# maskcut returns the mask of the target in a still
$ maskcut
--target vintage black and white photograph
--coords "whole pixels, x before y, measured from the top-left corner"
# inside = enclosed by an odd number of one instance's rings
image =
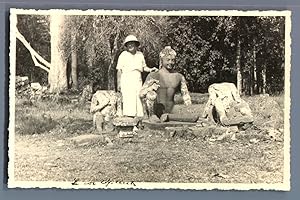
[[[11,9],[10,13],[9,88],[9,142],[8,187],[13,188],[89,188],[128,189],[203,189],[242,190],[257,189],[290,191],[290,53],[291,11],[239,11],[229,10],[169,11],[147,10],[141,11],[101,10],[55,10]]]

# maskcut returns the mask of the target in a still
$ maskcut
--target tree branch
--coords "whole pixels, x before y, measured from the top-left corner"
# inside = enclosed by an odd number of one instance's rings
[[[48,72],[50,71],[51,64],[39,55],[31,46],[26,40],[23,35],[19,32],[17,28],[16,29],[16,38],[23,43],[24,46],[28,49],[30,53],[32,58],[35,65],[35,66],[39,67],[44,70]],[[44,65],[42,65],[38,62],[40,62]]]

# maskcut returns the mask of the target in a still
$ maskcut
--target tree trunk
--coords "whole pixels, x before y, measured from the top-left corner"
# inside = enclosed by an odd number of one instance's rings
[[[262,72],[261,65],[259,65],[259,68],[257,70],[257,90],[258,94],[261,94],[262,92]]]
[[[50,24],[51,46],[51,66],[48,77],[48,81],[50,86],[50,93],[60,93],[65,90],[67,89],[67,64],[62,47],[61,47],[63,35],[64,33],[64,16],[55,14],[50,16]]]
[[[108,89],[111,90],[115,90],[115,69],[114,71],[115,61],[116,53],[112,53],[111,55],[111,59],[108,69]]]
[[[118,50],[117,42],[119,37],[119,32],[118,32],[115,37],[113,43],[113,45],[111,51],[111,58],[110,63],[108,69],[108,89],[111,90],[115,90],[115,72],[115,62]]]
[[[266,94],[266,66],[264,63],[262,71],[262,93],[265,94]]]
[[[253,87],[253,93],[256,94],[258,93],[257,88],[258,90],[257,83],[257,70],[256,55],[256,41],[254,38],[253,42],[254,40],[253,51],[253,83],[252,81]]]
[[[253,66],[250,66],[250,70],[249,74],[250,72],[249,79],[249,95],[252,96],[253,94]]]
[[[71,87],[72,89],[76,89],[77,91],[78,87],[78,83],[77,68],[77,58],[76,41],[76,37],[74,37],[73,39],[72,37],[71,44],[72,49],[71,56],[71,77],[72,83]]]
[[[240,64],[241,54],[241,44],[240,37],[238,34],[237,49],[236,65],[237,67],[237,89],[239,96],[242,92],[242,81],[241,68]]]

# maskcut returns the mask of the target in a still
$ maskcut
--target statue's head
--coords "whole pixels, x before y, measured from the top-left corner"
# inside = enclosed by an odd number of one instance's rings
[[[176,53],[175,50],[173,50],[170,46],[166,46],[160,53],[159,55],[160,57],[160,68],[164,67],[165,68],[169,70],[173,69],[173,66],[175,62]]]
[[[140,43],[137,38],[133,35],[129,35],[125,38],[124,45],[127,51],[133,54],[135,54],[139,45],[140,45]]]

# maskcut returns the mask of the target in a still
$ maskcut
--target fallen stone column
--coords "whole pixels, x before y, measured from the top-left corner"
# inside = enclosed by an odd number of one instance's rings
[[[200,116],[193,114],[195,115],[189,114],[171,114],[165,113],[167,114],[163,114],[160,119],[162,123],[163,122],[171,121],[186,122],[197,122],[197,121],[199,117]]]

